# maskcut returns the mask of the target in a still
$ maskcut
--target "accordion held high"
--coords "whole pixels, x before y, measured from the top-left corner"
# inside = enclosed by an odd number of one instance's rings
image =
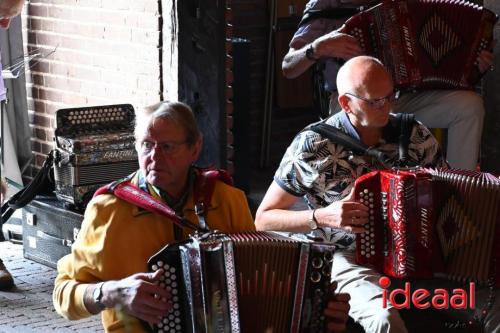
[[[65,109],[58,110],[56,114],[57,126],[55,133],[56,149],[54,153],[54,168],[56,191],[56,196],[60,199],[78,209],[83,209],[97,188],[126,176],[138,169],[137,154],[135,149],[133,132],[134,112],[132,105],[125,104]]]
[[[486,284],[500,268],[500,179],[490,174],[463,170],[447,170],[419,169],[412,171],[407,170],[375,171],[358,178],[355,185],[355,198],[369,207],[368,231],[357,236],[356,243],[356,259],[358,263],[372,266],[384,274],[397,278],[442,276],[457,281],[474,281],[480,284]],[[496,275],[496,284],[500,285],[500,277]]]
[[[165,270],[159,284],[171,292],[173,308],[153,330],[160,332],[275,332],[324,332],[324,319],[323,311],[329,291],[334,246],[330,244],[294,240],[273,233],[259,232],[248,233],[228,234],[211,233],[200,237],[194,236],[186,241],[169,245],[150,258],[148,265],[149,271]]]
[[[397,88],[452,88],[471,89],[481,76],[476,65],[479,52],[489,47],[493,37],[493,28],[498,18],[493,12],[466,1],[444,0],[387,0],[382,3],[352,17],[347,21],[341,31],[355,37],[366,54],[377,57],[389,68]]]

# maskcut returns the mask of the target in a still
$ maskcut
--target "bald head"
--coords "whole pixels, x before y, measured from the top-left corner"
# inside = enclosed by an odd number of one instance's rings
[[[390,74],[380,61],[375,58],[367,56],[360,56],[351,59],[344,64],[339,71],[337,76],[338,100],[339,104],[361,136],[362,140],[367,140],[365,143],[370,145],[376,143],[381,134],[381,130],[388,122],[394,99],[394,85]],[[370,139],[366,139],[367,135]]]
[[[0,0],[0,28],[9,28],[10,20],[21,13],[24,2],[24,0]]]
[[[337,76],[337,87],[339,95],[342,95],[346,93],[351,93],[363,95],[370,92],[371,86],[382,80],[389,80],[392,84],[392,79],[389,73],[382,63],[376,58],[368,56],[358,56],[347,61],[340,69]]]

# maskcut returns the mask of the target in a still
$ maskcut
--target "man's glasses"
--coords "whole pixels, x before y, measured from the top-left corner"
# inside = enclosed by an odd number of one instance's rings
[[[351,93],[346,93],[344,94],[361,100],[367,103],[373,108],[379,109],[385,106],[387,102],[392,102],[396,101],[399,97],[401,92],[397,90],[384,97],[375,99],[369,99],[362,97],[356,95]]]
[[[164,143],[152,142],[144,140],[140,145],[140,150],[141,154],[149,154],[157,147],[159,147],[163,154],[167,155],[176,153],[178,151],[179,147],[187,143],[187,141],[181,142],[162,142]]]

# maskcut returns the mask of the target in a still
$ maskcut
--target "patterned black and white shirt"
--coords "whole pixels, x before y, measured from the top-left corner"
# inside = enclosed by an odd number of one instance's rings
[[[380,164],[369,157],[358,155],[343,146],[333,143],[319,134],[306,128],[296,136],[286,152],[274,177],[275,182],[285,191],[297,197],[305,196],[306,202],[310,208],[324,207],[347,196],[351,190],[356,179],[360,176],[371,171],[381,168]],[[446,167],[447,165],[440,150],[439,145],[428,129],[420,123],[416,122],[412,129],[408,151],[410,163],[426,167]],[[374,147],[385,153],[390,159],[392,163],[396,162],[398,155],[398,138],[400,134],[400,130],[396,123],[395,117],[391,114],[389,123],[383,130],[382,140]],[[335,243],[339,249],[355,250],[354,234],[339,229],[323,228],[314,231],[313,235]],[[345,112],[340,112],[323,121],[332,126],[359,140],[360,138]]]

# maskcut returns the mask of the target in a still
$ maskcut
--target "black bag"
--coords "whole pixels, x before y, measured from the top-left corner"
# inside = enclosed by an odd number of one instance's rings
[[[80,230],[83,219],[83,215],[73,211],[66,210],[62,202],[53,196],[38,196],[25,206],[22,213],[23,227],[23,249],[24,257],[42,264],[55,268],[59,259],[65,255],[71,253],[71,246],[76,239],[77,235]]]

